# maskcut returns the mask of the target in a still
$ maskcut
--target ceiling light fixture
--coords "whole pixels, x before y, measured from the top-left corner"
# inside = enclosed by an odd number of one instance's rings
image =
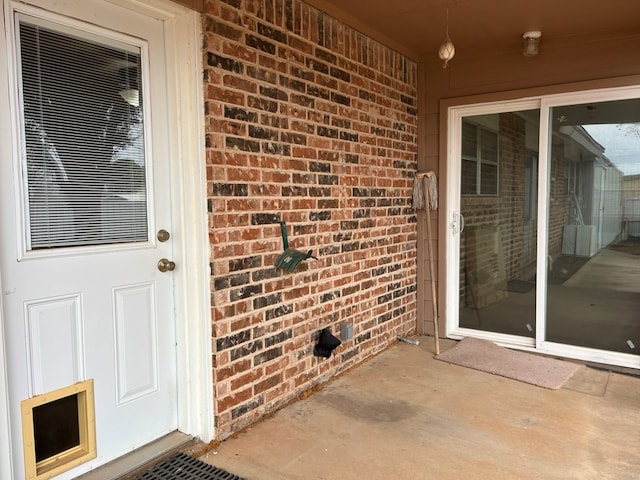
[[[532,57],[538,55],[539,51],[539,46],[541,35],[542,35],[540,31],[528,31],[523,34],[523,52],[522,52],[525,57]]]
[[[442,44],[439,49],[439,58],[444,61],[443,68],[446,68],[449,61],[454,57],[455,53],[455,48],[449,36],[449,20],[448,7],[446,13],[446,36],[445,40]]]

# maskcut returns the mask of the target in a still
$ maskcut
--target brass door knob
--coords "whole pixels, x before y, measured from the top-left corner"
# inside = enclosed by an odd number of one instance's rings
[[[167,230],[163,229],[162,229],[157,232],[157,237],[158,241],[163,242],[165,242],[169,240],[170,238],[170,234]]]
[[[157,266],[159,271],[161,272],[174,271],[176,266],[175,262],[169,260],[165,258],[161,258],[158,262]]]

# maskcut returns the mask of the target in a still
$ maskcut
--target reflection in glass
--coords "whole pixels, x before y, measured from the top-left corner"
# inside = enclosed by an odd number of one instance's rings
[[[535,336],[535,292],[537,216],[536,202],[539,128],[539,110],[532,110],[465,117],[462,121],[461,138],[461,212],[464,217],[465,227],[460,237],[460,293],[459,326],[467,328],[530,337]]]
[[[114,41],[104,44],[87,34],[68,28],[61,32],[61,27],[28,17],[21,17],[19,28],[19,51],[26,174],[26,236],[28,249],[93,245],[147,240],[147,215],[145,162],[141,87],[140,83],[141,59],[140,48]]]
[[[636,99],[556,107],[551,110],[551,125],[549,179],[549,213],[546,341],[632,354],[640,352],[640,101]]]

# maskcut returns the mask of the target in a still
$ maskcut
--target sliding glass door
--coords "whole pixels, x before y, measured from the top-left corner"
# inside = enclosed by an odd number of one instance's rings
[[[460,265],[459,276],[459,302],[460,326],[472,329],[528,337],[535,336],[536,315],[535,300],[537,213],[536,201],[538,153],[539,109],[464,116],[461,121],[460,211],[464,224],[460,235],[459,250]]]
[[[550,259],[547,276],[546,341],[562,344],[636,355],[640,354],[640,98],[610,101],[595,101],[549,107],[549,161],[547,254]]]
[[[451,337],[474,336],[569,357],[640,367],[640,104],[640,90],[628,88],[539,98],[523,101],[454,107],[449,110],[448,204],[447,281],[447,332]]]

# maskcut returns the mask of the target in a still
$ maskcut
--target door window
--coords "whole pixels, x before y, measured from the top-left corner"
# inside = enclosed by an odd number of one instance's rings
[[[536,252],[535,203],[531,201],[536,185],[537,173],[531,159],[537,151],[539,110],[520,111],[464,116],[461,121],[460,211],[464,218],[465,227],[460,236],[459,256],[460,260],[459,287],[459,325],[463,327],[513,335],[533,337],[536,323],[535,292]]]
[[[25,238],[26,250],[132,242],[146,242],[148,238],[147,186],[142,85],[142,48],[118,41],[95,37],[82,31],[25,16],[18,16],[19,72],[22,97],[23,154],[22,159]]]
[[[551,107],[549,111],[551,138],[549,145],[550,173],[548,188],[550,205],[547,240],[547,256],[550,261],[547,276],[546,340],[557,343],[637,355],[640,347],[640,330],[637,325],[640,308],[640,168],[640,99],[609,101],[596,101]]]

